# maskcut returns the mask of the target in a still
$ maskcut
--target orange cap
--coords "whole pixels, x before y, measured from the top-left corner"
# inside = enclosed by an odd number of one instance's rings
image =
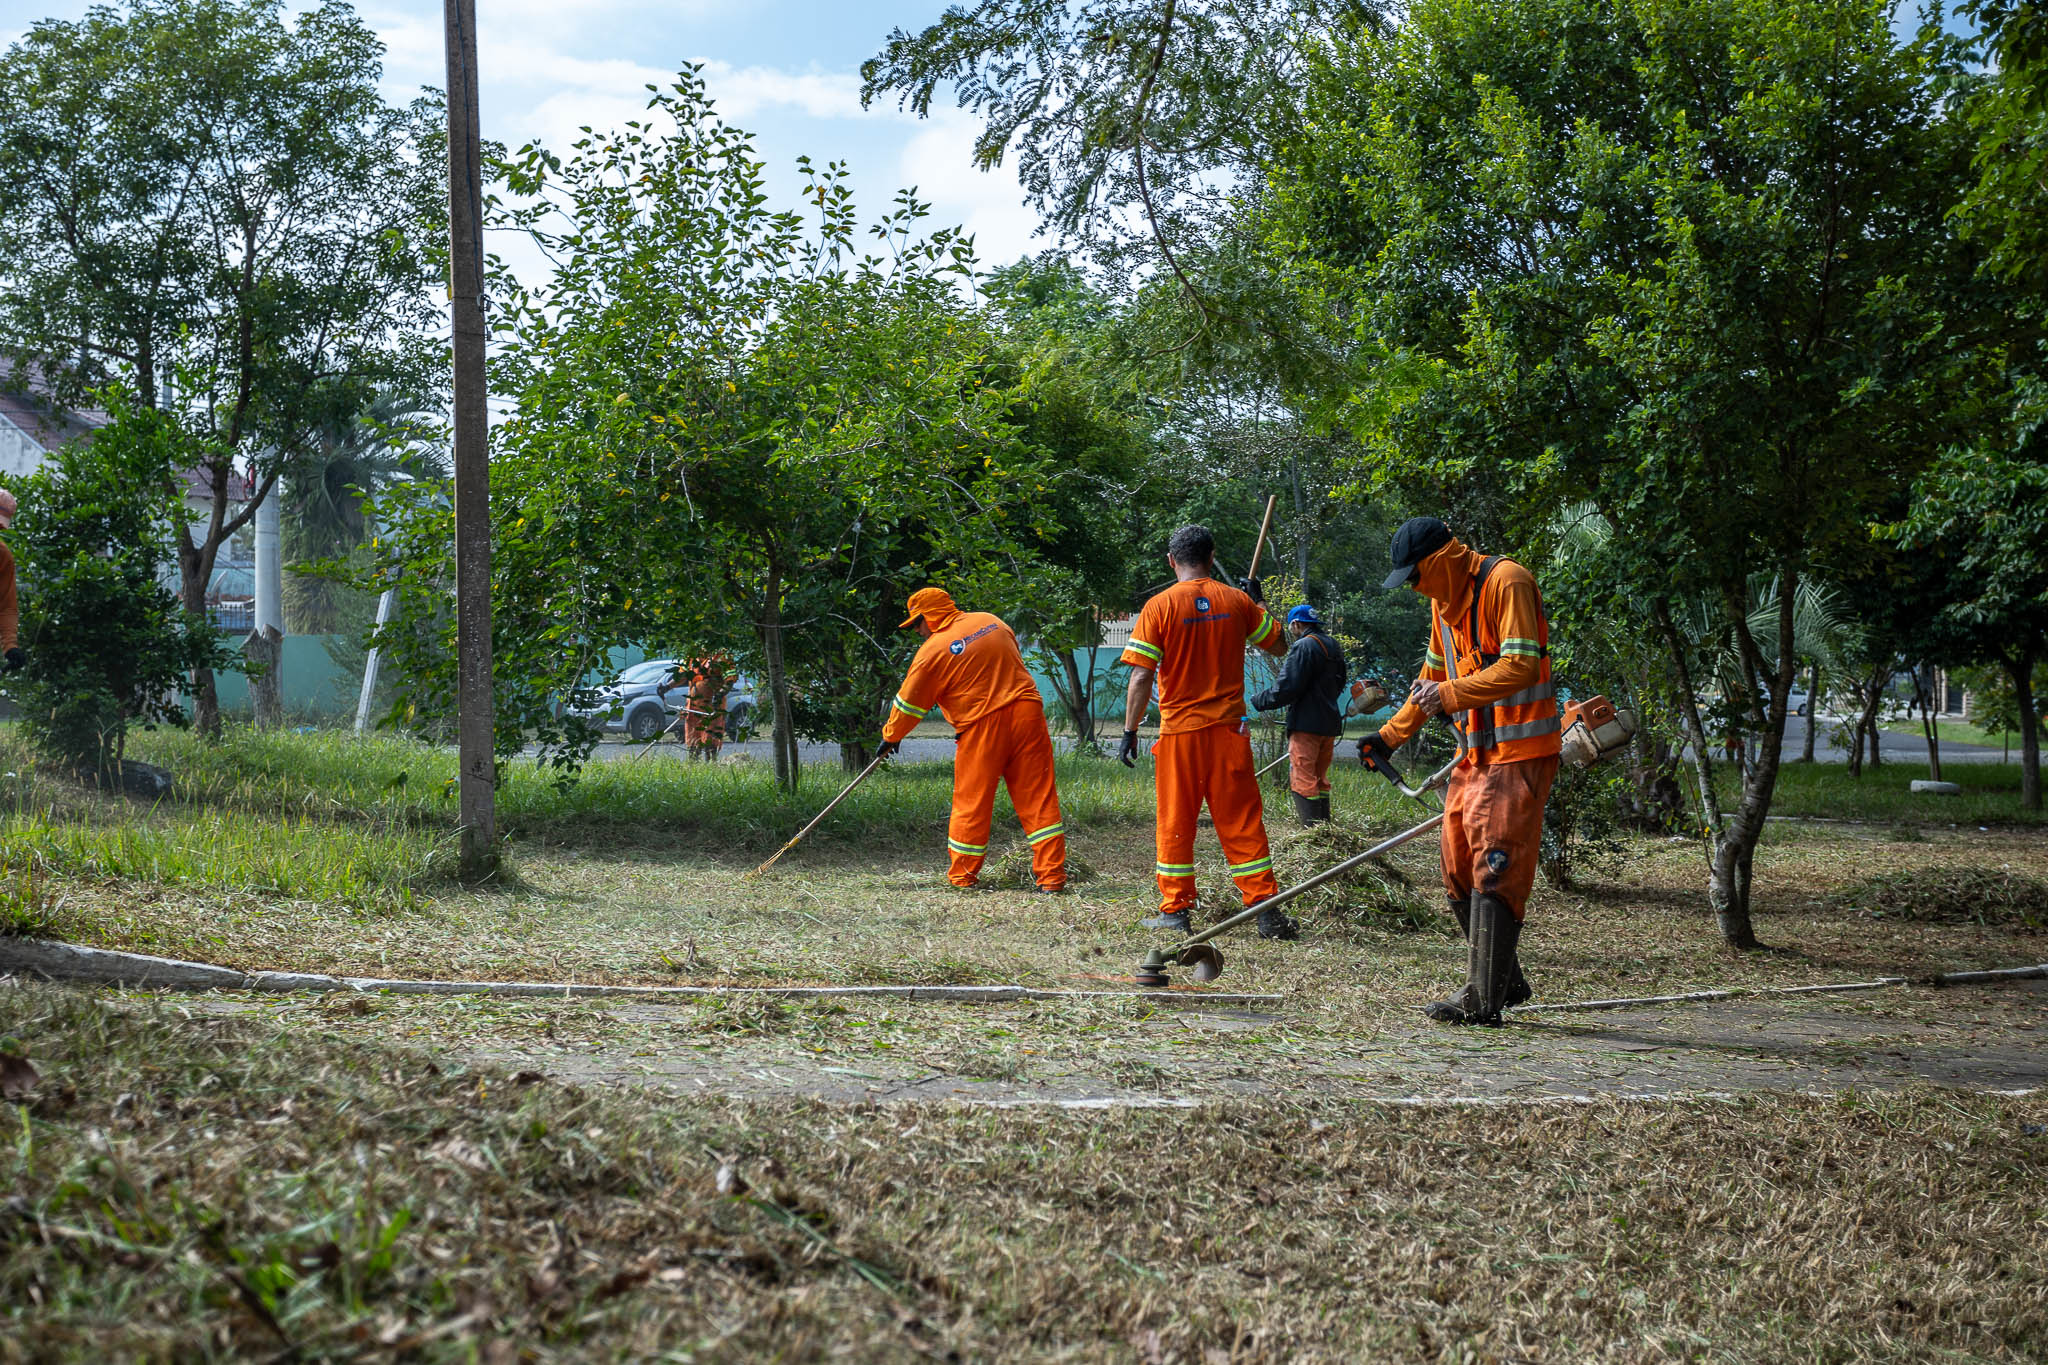
[[[921,617],[944,617],[956,614],[957,608],[947,592],[934,586],[918,589],[908,598],[907,606],[910,614],[899,625],[908,628]]]

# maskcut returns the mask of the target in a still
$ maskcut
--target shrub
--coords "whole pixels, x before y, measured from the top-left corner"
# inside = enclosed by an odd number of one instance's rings
[[[224,666],[230,657],[219,636],[203,618],[189,614],[165,582],[176,535],[186,515],[177,474],[199,462],[194,442],[172,415],[136,405],[121,391],[103,395],[112,420],[91,438],[65,444],[19,488],[20,510],[15,532],[21,584],[22,640],[28,662],[11,689],[21,707],[23,726],[41,753],[75,770],[107,780],[119,775],[129,724],[186,723],[177,688],[195,668]]]

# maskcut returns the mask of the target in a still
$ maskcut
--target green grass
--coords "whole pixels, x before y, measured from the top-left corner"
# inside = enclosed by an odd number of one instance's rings
[[[1909,790],[1911,782],[1929,777],[1926,763],[1885,762],[1882,766],[1865,768],[1860,778],[1852,776],[1845,765],[1790,763],[1780,766],[1771,811],[1772,815],[1863,821],[1885,824],[2034,825],[2044,823],[2044,812],[2023,810],[2020,803],[2020,772],[2017,765],[1962,763],[1944,765],[1942,777],[1963,787],[1959,796],[1916,795]],[[1717,788],[1723,802],[1731,804],[1739,795],[1739,777],[1730,766],[1716,764]]]
[[[1936,728],[1938,739],[1945,744],[1960,744],[1996,748],[2011,748],[2016,762],[2021,738],[2016,732],[1988,733],[1974,724],[1961,721],[1937,721]],[[1880,726],[1887,732],[1924,740],[1924,731],[1919,721],[1894,721]]]

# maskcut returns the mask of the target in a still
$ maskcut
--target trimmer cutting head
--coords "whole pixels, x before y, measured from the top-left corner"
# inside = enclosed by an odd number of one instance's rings
[[[1132,981],[1140,987],[1156,989],[1170,986],[1167,968],[1175,964],[1190,967],[1196,980],[1204,983],[1215,980],[1223,970],[1224,960],[1220,952],[1207,942],[1187,946],[1169,953],[1156,949],[1150,950],[1133,973]]]

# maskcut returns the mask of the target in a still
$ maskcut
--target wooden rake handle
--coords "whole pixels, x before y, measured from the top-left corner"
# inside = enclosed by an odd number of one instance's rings
[[[778,850],[748,875],[757,876],[764,872],[806,836],[842,801],[866,780],[884,762],[884,756],[878,754],[838,795]]]
[[[1263,548],[1267,540],[1271,521],[1273,516],[1277,495],[1269,494],[1265,507],[1253,554],[1247,574],[1247,578],[1256,578]]]

